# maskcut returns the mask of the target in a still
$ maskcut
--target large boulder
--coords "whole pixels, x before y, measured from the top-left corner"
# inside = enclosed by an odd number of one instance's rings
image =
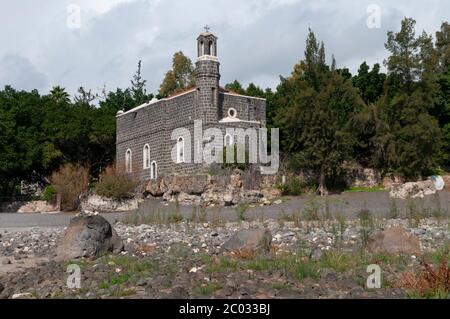
[[[390,193],[390,197],[393,198],[403,199],[410,198],[422,198],[426,196],[435,194],[436,190],[434,182],[431,180],[427,180],[423,181],[415,182],[410,182],[403,184],[392,184]]]
[[[243,187],[242,176],[242,171],[238,169],[235,169],[230,176],[230,187],[233,189],[240,189]]]
[[[418,255],[422,253],[421,252],[420,240],[415,236],[406,231],[403,227],[395,226],[382,231],[378,231],[369,237],[369,243],[368,248],[370,252],[377,253],[384,253],[397,254],[402,253],[414,255]]]
[[[72,219],[62,238],[59,240],[56,251],[56,260],[71,260],[81,258],[98,258],[102,253],[109,252],[118,253],[122,251],[124,247],[123,242],[111,225],[106,219],[99,215],[85,215],[83,214]]]
[[[267,229],[245,229],[239,231],[232,236],[229,240],[222,245],[221,250],[223,252],[232,252],[244,250],[249,250],[253,251],[257,250],[264,251],[269,251],[271,247],[272,237],[271,232]]]
[[[248,204],[264,202],[264,196],[262,192],[258,190],[247,190],[245,191],[241,191],[239,195],[240,195],[240,201],[238,202],[244,203],[248,203]]]
[[[167,190],[167,188],[165,184],[163,179],[158,179],[154,180],[149,180],[146,186],[145,191],[149,194],[155,197],[160,197],[164,195],[164,194]]]
[[[203,205],[208,206],[216,205],[221,206],[230,206],[239,203],[238,193],[228,189],[223,189],[218,187],[214,187],[206,190],[201,196],[201,201]]]
[[[139,204],[139,200],[135,199],[119,200],[103,197],[95,194],[90,195],[81,202],[81,210],[86,211],[112,212],[119,211],[119,212],[130,211],[138,209]]]
[[[184,192],[177,193],[167,192],[163,194],[163,200],[169,202],[178,202],[179,204],[186,205],[200,205],[201,201],[201,197],[198,195],[191,195]]]
[[[206,189],[209,183],[208,175],[187,175],[185,176],[168,176],[164,178],[164,182],[167,187],[167,191],[174,193],[179,193],[183,192],[192,195],[199,195],[203,193]]]

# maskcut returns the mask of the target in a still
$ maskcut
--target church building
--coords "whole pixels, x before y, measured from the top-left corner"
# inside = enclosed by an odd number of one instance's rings
[[[193,174],[207,171],[208,164],[194,162],[195,152],[201,152],[204,145],[208,142],[194,136],[194,122],[201,120],[203,130],[210,128],[217,128],[223,131],[223,145],[233,145],[237,137],[226,133],[227,128],[260,128],[266,126],[266,99],[241,95],[220,87],[220,77],[218,53],[218,38],[207,29],[197,37],[197,50],[198,54],[195,66],[195,87],[160,100],[156,99],[125,112],[119,111],[117,115],[116,158],[117,169],[124,171],[141,180],[147,180],[169,175]],[[181,127],[190,131],[190,140],[185,136],[174,137],[173,132]],[[174,148],[177,152],[175,162],[172,155]]]

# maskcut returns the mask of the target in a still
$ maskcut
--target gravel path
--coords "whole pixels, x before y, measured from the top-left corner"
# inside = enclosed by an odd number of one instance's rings
[[[284,198],[281,204],[277,205],[250,207],[245,214],[246,218],[257,218],[262,217],[276,219],[282,215],[300,212],[306,209],[316,209],[321,214],[329,213],[333,216],[339,213],[349,220],[356,218],[359,211],[366,209],[370,211],[373,216],[384,218],[395,208],[400,216],[406,216],[410,210],[420,211],[439,211],[445,215],[449,215],[450,203],[450,192],[441,192],[423,199],[407,200],[393,200],[389,198],[389,192],[360,193],[345,193],[324,198],[320,198],[313,196],[303,196],[292,198]],[[0,213],[0,233],[6,229],[10,231],[33,227],[57,227],[66,226],[75,213],[47,214],[34,214]],[[221,220],[228,221],[237,221],[236,207],[211,207],[207,211],[218,213]],[[110,222],[120,221],[131,213],[110,213],[102,215]],[[167,207],[159,201],[155,201],[146,205],[148,210],[155,208],[163,209],[169,212],[173,205]],[[184,218],[191,216],[193,208],[189,206],[180,206],[180,213]]]

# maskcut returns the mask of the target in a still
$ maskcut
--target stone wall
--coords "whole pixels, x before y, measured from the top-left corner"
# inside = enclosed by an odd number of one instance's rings
[[[345,167],[345,181],[348,187],[370,187],[377,186],[382,184],[382,179],[381,174],[378,170],[370,168],[365,168],[358,164],[346,164]]]
[[[146,190],[146,194],[156,197],[163,197],[164,200],[171,202],[177,201],[181,204],[196,204],[206,206],[211,206],[215,205],[226,206],[235,205],[241,203],[265,203],[280,196],[282,194],[274,188],[272,183],[264,177],[260,179],[260,184],[254,188],[247,188],[244,175],[247,173],[240,170],[234,170],[230,175],[226,174],[215,176],[205,174],[178,176],[168,176],[160,178],[157,180],[152,180],[147,183]]]

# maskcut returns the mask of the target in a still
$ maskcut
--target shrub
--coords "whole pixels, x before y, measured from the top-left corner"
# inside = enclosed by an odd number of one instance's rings
[[[244,157],[245,157],[241,162],[243,161],[243,163],[239,163],[238,158],[238,149],[237,144],[232,145],[234,146],[227,146],[223,148],[222,153],[223,162],[222,167],[224,169],[230,168],[233,169],[239,169],[244,171],[248,169],[249,169],[250,165],[249,153],[247,149],[245,147],[245,152]],[[229,162],[227,160],[227,152],[234,152],[233,157],[233,161]]]
[[[250,205],[247,203],[241,203],[237,205],[236,208],[235,208],[238,220],[239,221],[245,221],[246,219],[245,215],[246,211],[250,208]]]
[[[99,195],[105,197],[114,199],[119,200],[132,198],[134,196],[134,192],[138,184],[137,182],[128,175],[123,173],[116,170],[115,166],[108,166],[102,173],[99,180],[94,187],[94,192]]]
[[[408,296],[420,298],[441,298],[446,299],[450,298],[450,269],[448,265],[448,252],[443,257],[439,265],[433,267],[432,265],[425,261],[422,262],[422,270],[417,274],[411,271],[406,272],[401,274],[397,283],[397,286],[407,290]]]
[[[57,193],[57,192],[56,188],[52,185],[48,185],[50,186],[46,186],[43,192],[42,199],[48,202],[49,202],[54,199],[54,197]]]
[[[89,176],[89,169],[85,166],[70,164],[65,164],[52,174],[51,178],[51,182],[57,193],[61,195],[61,210],[74,210],[78,208],[79,204],[79,196],[83,194],[88,188]]]
[[[283,196],[297,196],[302,194],[305,190],[306,187],[307,189],[307,184],[302,178],[298,177],[291,177],[285,184],[280,186],[282,193]]]

